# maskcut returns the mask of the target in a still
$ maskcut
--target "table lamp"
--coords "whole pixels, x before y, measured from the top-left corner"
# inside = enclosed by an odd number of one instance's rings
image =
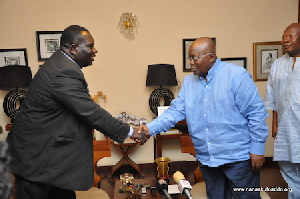
[[[26,91],[22,90],[18,90],[21,88],[21,89],[28,88],[31,82],[32,78],[32,74],[30,68],[31,67],[19,65],[10,65],[6,66],[0,67],[0,90],[5,90],[10,91],[5,97],[3,103],[4,112],[5,112],[7,116],[11,118],[11,123],[15,119],[19,111],[17,107],[17,101],[19,100],[20,104],[21,104],[26,94]]]
[[[164,100],[164,106],[169,106],[174,97],[173,93],[168,89],[167,88],[163,88],[163,86],[176,86],[178,85],[174,65],[168,64],[154,64],[152,65],[148,65],[148,69],[146,83],[146,87],[154,87],[159,86],[159,88],[156,88],[151,94],[149,100],[149,105],[152,112],[153,112],[157,117],[158,113],[157,107],[160,106],[160,99],[163,98]]]

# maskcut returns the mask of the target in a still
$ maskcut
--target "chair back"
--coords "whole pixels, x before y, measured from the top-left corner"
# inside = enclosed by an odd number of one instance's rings
[[[190,136],[188,135],[182,135],[180,138],[181,149],[182,153],[189,153],[194,156],[196,155],[195,149],[192,141]]]
[[[97,162],[101,159],[105,157],[110,157],[111,155],[111,144],[110,140],[106,140],[108,139],[104,140],[93,140],[93,149],[94,167],[94,187],[100,187],[100,182],[101,176],[98,175],[97,172],[98,171]]]

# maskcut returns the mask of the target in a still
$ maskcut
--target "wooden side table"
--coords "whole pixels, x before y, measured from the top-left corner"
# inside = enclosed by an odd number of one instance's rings
[[[165,140],[176,139],[180,140],[180,138],[183,134],[182,133],[176,134],[168,134],[160,133],[162,134],[157,134],[155,140],[156,138],[156,143],[154,144],[156,144],[155,148],[156,152],[155,155],[155,159],[161,157],[162,157],[162,142]]]
[[[180,130],[183,133],[175,134],[168,134],[160,133],[162,134],[157,134],[155,140],[155,148],[154,159],[159,158],[157,157],[162,157],[162,142],[165,140],[173,139],[177,139],[180,140],[181,136],[184,135],[188,135],[188,131],[187,127],[186,120],[181,120],[183,121],[179,121],[175,126],[175,128]]]
[[[130,142],[126,143],[126,142],[122,144],[116,144],[112,139],[111,141],[112,145],[119,151],[121,152],[122,156],[122,157],[117,164],[112,167],[110,174],[110,179],[112,179],[113,174],[124,164],[127,162],[127,163],[137,171],[138,171],[141,176],[142,176],[142,172],[138,164],[137,164],[129,157],[129,153],[134,149],[137,144],[136,142]]]

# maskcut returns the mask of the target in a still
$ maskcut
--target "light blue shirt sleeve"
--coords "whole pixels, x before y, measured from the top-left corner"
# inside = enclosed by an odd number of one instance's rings
[[[268,134],[268,129],[266,123],[266,117],[268,117],[267,111],[254,83],[248,74],[245,74],[242,78],[242,80],[239,86],[237,94],[237,104],[239,108],[240,113],[248,120],[248,127],[250,131],[251,142],[250,149],[250,153],[258,155],[264,155],[266,141]]]

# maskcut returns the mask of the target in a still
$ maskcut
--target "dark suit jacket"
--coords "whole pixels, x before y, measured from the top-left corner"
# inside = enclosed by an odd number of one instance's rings
[[[36,182],[44,183],[48,185],[71,190],[87,190],[93,185],[93,158],[92,129],[96,129],[116,141],[122,143],[127,136],[129,131],[129,126],[116,119],[94,102],[90,97],[84,75],[78,66],[59,51],[57,51],[52,57],[48,59],[35,76],[20,108],[20,112],[14,122],[11,131],[8,136],[9,150],[12,160],[11,168],[13,173],[28,180]]]

